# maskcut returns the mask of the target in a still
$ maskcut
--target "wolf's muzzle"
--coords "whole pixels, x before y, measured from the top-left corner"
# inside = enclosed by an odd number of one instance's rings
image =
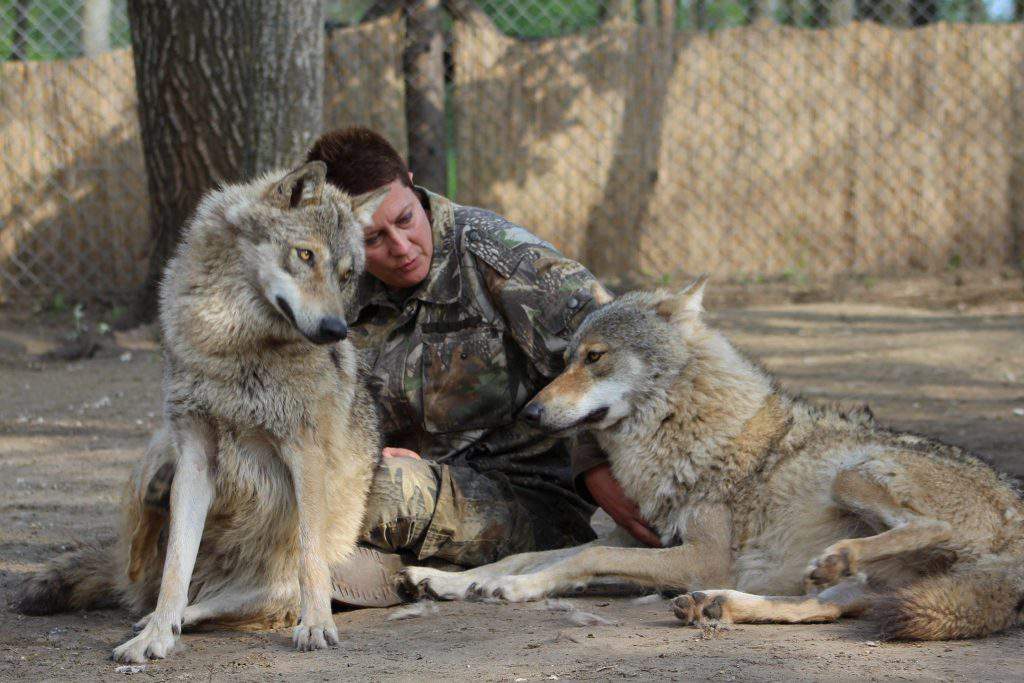
[[[525,421],[534,425],[539,424],[545,408],[539,404],[531,402],[524,407],[519,416]]]

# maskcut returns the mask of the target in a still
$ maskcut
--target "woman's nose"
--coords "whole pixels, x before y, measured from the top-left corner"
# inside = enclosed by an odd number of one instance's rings
[[[394,235],[389,241],[389,251],[391,255],[401,257],[408,253],[410,246],[410,241],[399,232]]]

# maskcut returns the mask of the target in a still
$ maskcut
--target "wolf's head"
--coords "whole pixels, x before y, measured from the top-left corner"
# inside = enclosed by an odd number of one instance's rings
[[[567,348],[565,370],[532,399],[520,413],[523,419],[549,432],[564,432],[580,428],[607,429],[644,407],[646,398],[666,390],[686,366],[692,354],[692,344],[705,328],[700,318],[701,305],[706,277],[702,276],[682,291],[674,294],[662,291],[629,293],[595,310],[583,321]]]
[[[326,166],[317,160],[285,174],[277,172],[248,184],[223,187],[203,200],[179,257],[190,273],[180,279],[179,298],[186,292],[199,292],[198,319],[213,328],[207,336],[222,338],[227,334],[285,339],[300,336],[318,345],[336,342],[347,337],[345,310],[364,266],[363,229],[386,194],[385,189],[354,198],[325,183]],[[203,330],[190,330],[192,339],[203,337]]]

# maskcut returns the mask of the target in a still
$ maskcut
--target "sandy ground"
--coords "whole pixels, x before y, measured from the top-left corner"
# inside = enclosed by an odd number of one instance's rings
[[[577,626],[578,614],[531,605],[441,604],[423,617],[390,621],[396,610],[365,610],[336,614],[343,644],[335,650],[309,654],[290,652],[288,631],[257,633],[210,630],[185,635],[181,648],[171,659],[146,665],[135,677],[174,680],[310,679],[409,680],[440,678],[511,681],[577,679],[828,680],[832,679],[1017,680],[1024,678],[1024,630],[980,641],[918,644],[877,644],[871,623],[850,621],[809,626],[741,626],[711,635],[678,624],[663,601],[637,603],[626,597],[586,596],[567,602],[613,623]],[[109,650],[129,635],[130,615],[117,610],[32,619],[11,613],[8,603],[20,577],[63,549],[111,534],[120,486],[159,416],[160,359],[153,345],[142,338],[104,336],[102,349],[91,359],[72,362],[39,359],[67,329],[68,315],[25,318],[0,310],[0,680],[90,680],[120,677]],[[778,374],[784,385],[815,400],[868,403],[882,422],[969,446],[987,460],[1024,478],[1024,302],[1017,300],[934,311],[893,305],[805,304],[727,310],[715,316],[736,341]]]

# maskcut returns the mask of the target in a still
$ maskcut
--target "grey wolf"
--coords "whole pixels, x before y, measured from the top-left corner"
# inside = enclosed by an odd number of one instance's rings
[[[117,604],[147,615],[135,625],[139,634],[114,650],[115,660],[132,663],[167,656],[183,627],[205,622],[271,627],[296,623],[293,640],[299,650],[319,649],[338,641],[331,613],[332,571],[354,548],[379,447],[373,406],[358,379],[355,351],[346,340],[345,306],[352,293],[347,285],[363,270],[362,227],[384,195],[380,193],[354,199],[325,184],[325,165],[315,161],[289,173],[274,172],[250,183],[224,186],[203,198],[166,270],[160,293],[160,320],[164,343],[164,426],[155,435],[126,486],[119,540],[111,547],[92,548],[60,559],[27,581],[17,604],[21,611],[34,614]]]
[[[864,409],[846,413],[814,406],[782,392],[768,373],[743,356],[702,316],[703,279],[679,294],[632,292],[596,310],[582,323],[569,346],[567,369],[525,406],[522,416],[551,433],[590,428],[610,458],[615,476],[662,538],[665,549],[615,547],[622,538],[602,539],[574,549],[513,556],[495,564],[459,573],[407,567],[403,576],[410,587],[440,598],[461,599],[480,595],[522,602],[612,579],[685,592],[672,605],[683,622],[819,622],[871,612],[884,638],[921,640],[979,637],[1020,623],[1024,592],[1024,504],[1011,482],[960,449],[918,436],[885,430]]]

